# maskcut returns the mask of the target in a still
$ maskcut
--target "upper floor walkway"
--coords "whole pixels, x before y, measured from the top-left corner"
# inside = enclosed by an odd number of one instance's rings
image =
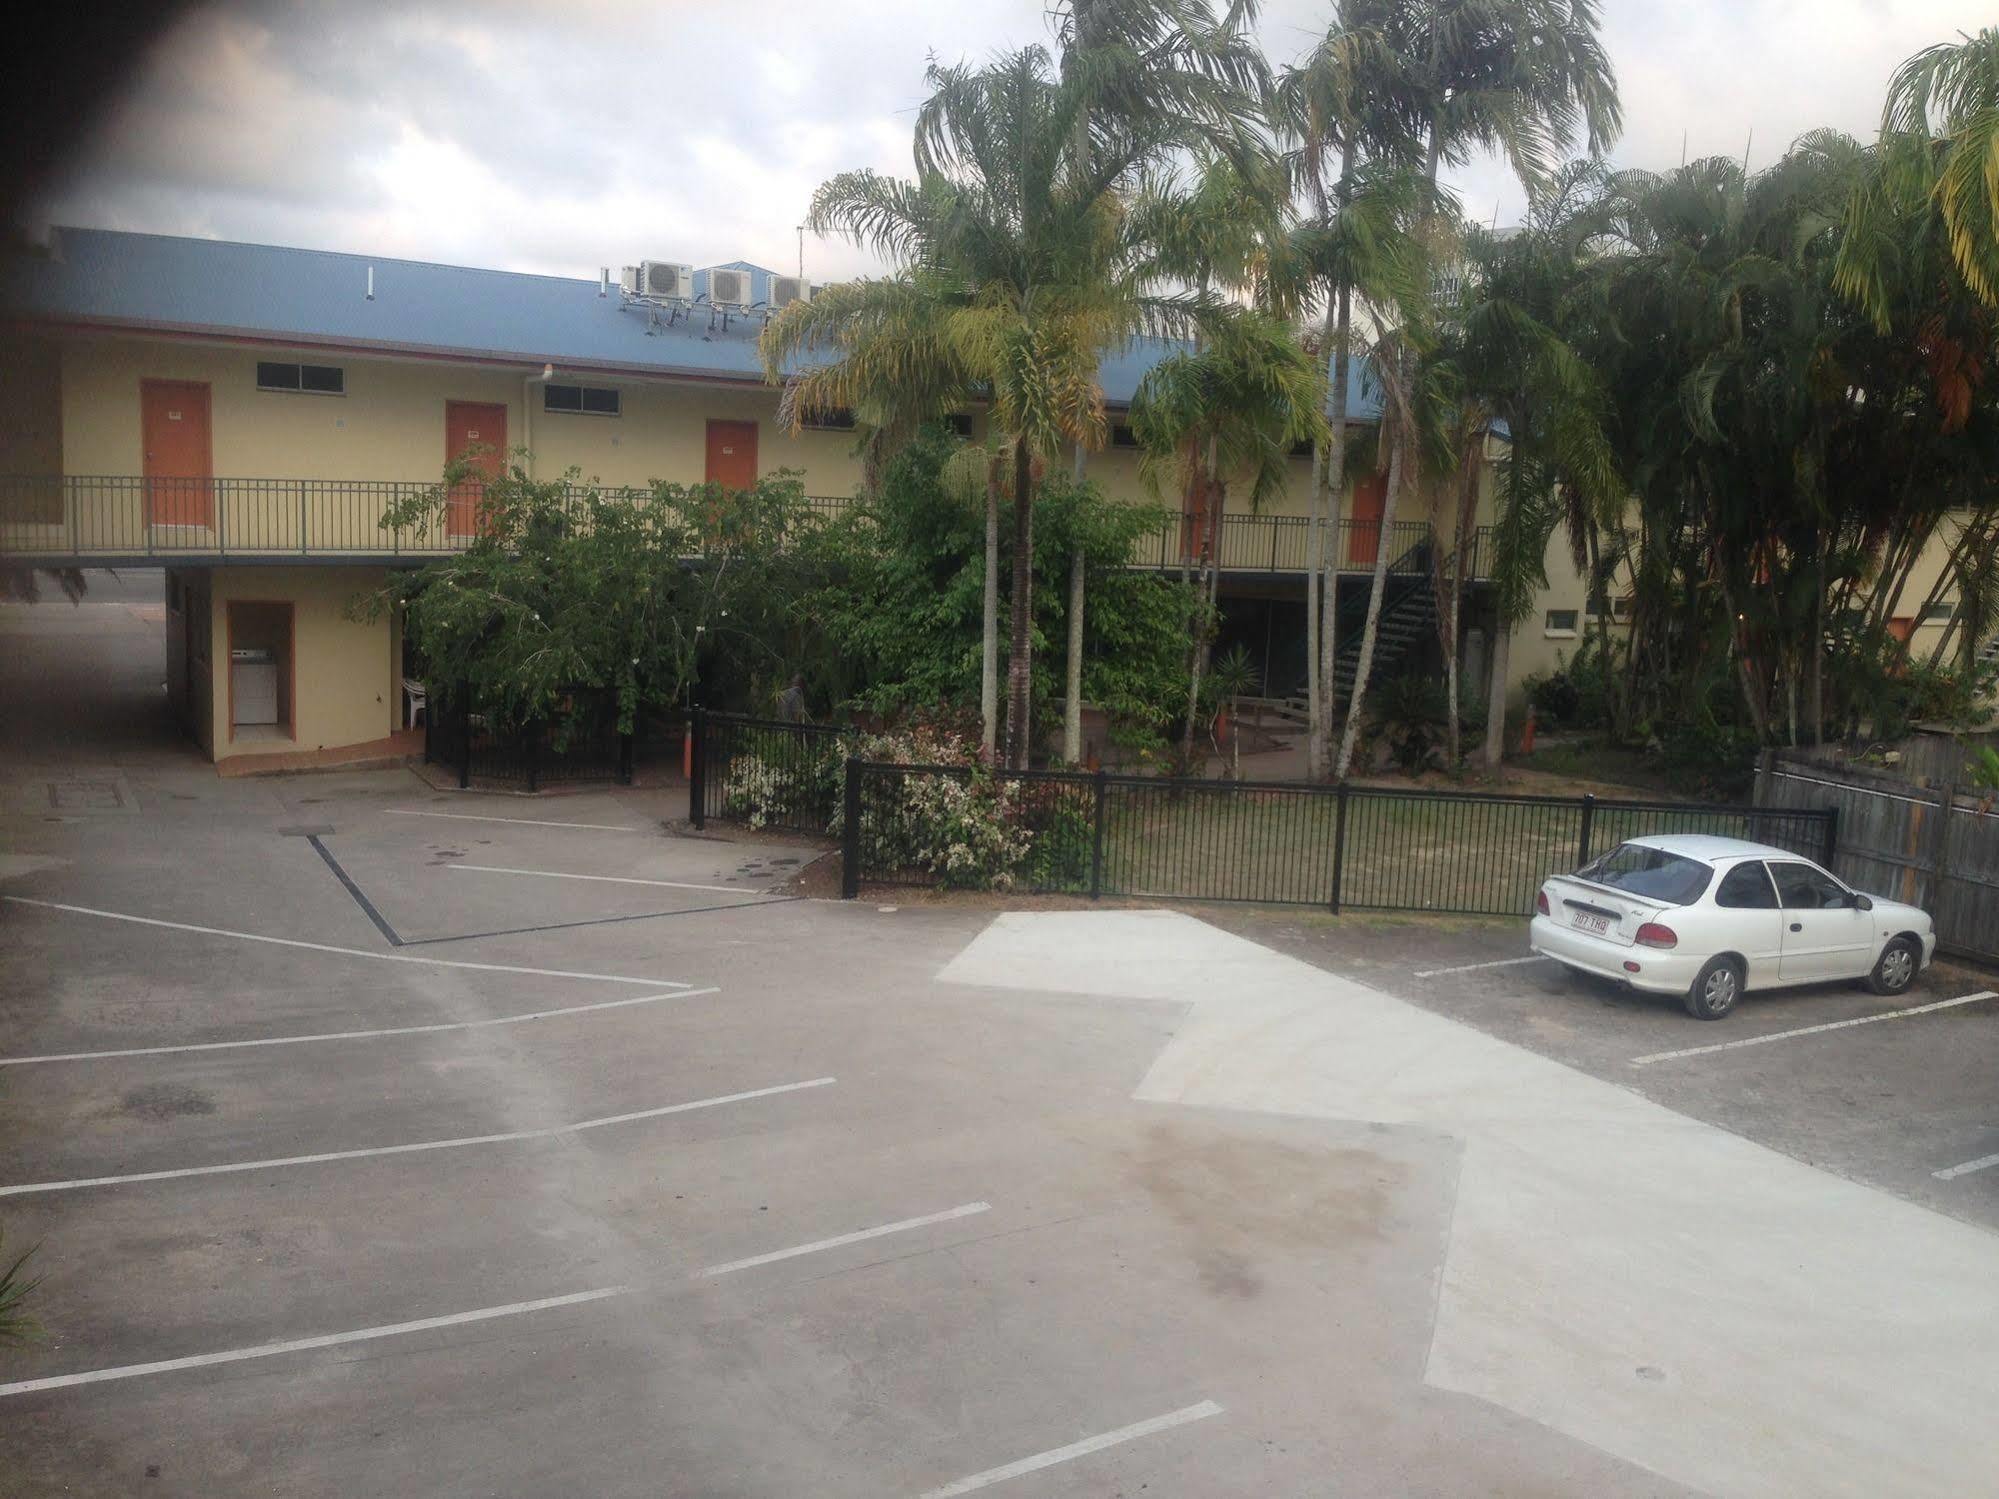
[[[124,475],[0,476],[0,558],[40,567],[130,567],[276,563],[412,565],[464,550],[476,536],[476,500],[431,507],[424,525],[391,527],[383,519],[395,502],[435,493],[436,481],[327,479],[310,477],[169,479]],[[1238,514],[1223,517],[1217,561],[1224,574],[1270,578],[1301,577],[1313,567],[1314,529],[1305,517]],[[1394,572],[1427,570],[1428,522],[1347,520],[1330,541],[1330,562],[1342,572],[1369,573],[1384,549]],[[1187,549],[1184,523],[1172,519],[1135,545],[1132,566],[1154,570],[1177,570]],[[1481,526],[1473,539],[1468,577],[1487,578],[1492,528]],[[832,518],[854,504],[850,498],[815,496],[806,501],[814,514]],[[607,490],[638,498],[645,489]]]

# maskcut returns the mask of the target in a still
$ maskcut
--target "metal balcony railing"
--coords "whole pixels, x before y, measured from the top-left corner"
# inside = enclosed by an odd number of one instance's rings
[[[0,476],[0,556],[45,566],[125,565],[167,561],[416,560],[459,552],[473,540],[477,524],[476,491],[414,528],[385,528],[381,519],[394,502],[434,493],[437,481],[271,478],[152,479],[128,475]],[[1225,573],[1300,574],[1312,567],[1309,521],[1301,517],[1233,515],[1222,520],[1218,563]],[[1377,522],[1346,521],[1328,538],[1331,564],[1344,573],[1371,572],[1380,548],[1386,547],[1394,572],[1414,572],[1430,529],[1424,521],[1399,521],[1385,530]],[[1185,522],[1173,519],[1135,546],[1132,567],[1177,570],[1194,540]],[[854,502],[837,496],[810,496],[810,512],[831,519]],[[638,498],[645,487],[599,487],[601,493]],[[1488,528],[1481,528],[1472,555],[1485,557]]]

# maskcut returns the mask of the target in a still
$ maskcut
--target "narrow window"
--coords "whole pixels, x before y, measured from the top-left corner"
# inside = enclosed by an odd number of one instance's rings
[[[336,395],[344,395],[344,369],[337,367],[284,362],[258,361],[256,383],[258,389],[268,391]]]
[[[1579,611],[1572,609],[1552,609],[1545,612],[1544,632],[1553,635],[1567,634],[1572,635],[1576,632]]]
[[[552,383],[544,386],[544,409],[549,412],[619,416],[621,412],[621,394],[617,389]]]

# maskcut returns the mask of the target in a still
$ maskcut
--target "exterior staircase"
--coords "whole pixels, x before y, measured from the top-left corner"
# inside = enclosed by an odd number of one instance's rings
[[[1370,670],[1370,682],[1378,682],[1393,674],[1395,664],[1425,641],[1434,638],[1437,612],[1428,566],[1405,567],[1429,544],[1425,541],[1391,566],[1391,577],[1399,575],[1408,580],[1400,593],[1385,601],[1378,622],[1374,657]],[[1338,704],[1348,704],[1357,672],[1365,622],[1339,643],[1335,664],[1334,687]]]

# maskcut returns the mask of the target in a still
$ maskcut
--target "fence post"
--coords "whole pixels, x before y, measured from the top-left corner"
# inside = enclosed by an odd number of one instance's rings
[[[850,756],[845,762],[843,796],[842,855],[842,899],[851,900],[858,897],[860,882],[861,759]]]
[[[307,494],[306,481],[302,479],[297,481],[300,548],[301,556],[309,551],[309,533],[307,513]]]
[[[697,832],[705,827],[705,794],[707,738],[704,708],[696,706],[690,711],[689,730],[691,746],[688,768],[689,774],[689,822]]]
[[[470,783],[472,755],[472,738],[469,682],[460,682],[456,704],[460,739],[459,748],[459,789],[468,789]]]
[[[1930,884],[1927,894],[1927,905],[1934,907],[1941,900],[1949,875],[1950,837],[1958,785],[1954,776],[1943,784],[1938,828],[1934,843],[1934,854],[1929,872]]]
[[[1580,868],[1588,864],[1590,860],[1593,823],[1596,801],[1594,794],[1586,794],[1582,799],[1582,812],[1577,867]]]
[[[523,750],[525,760],[527,790],[532,794],[538,791],[540,721],[530,720],[524,727],[523,737],[524,741]]]
[[[1095,900],[1101,897],[1107,797],[1107,774],[1101,767],[1093,775],[1094,806],[1093,813],[1093,841],[1090,883],[1090,898]]]
[[[1838,851],[1839,808],[1837,804],[1828,804],[1825,809],[1823,854],[1821,862],[1829,871],[1832,867]]]
[[[1341,914],[1344,853],[1350,792],[1349,783],[1343,779],[1338,784],[1336,798],[1336,815],[1330,908],[1334,915]]]

